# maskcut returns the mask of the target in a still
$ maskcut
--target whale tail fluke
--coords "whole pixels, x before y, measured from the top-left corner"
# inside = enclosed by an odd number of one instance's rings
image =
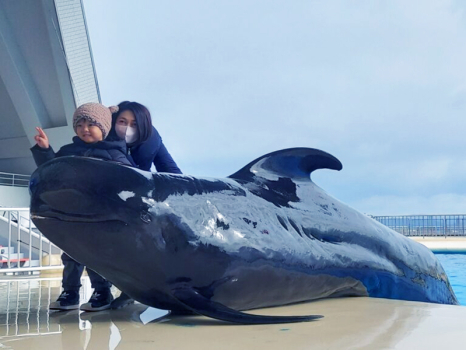
[[[250,163],[235,173],[229,176],[229,178],[246,181],[252,181],[255,176],[268,178],[272,175],[283,177],[287,177],[293,179],[306,180],[310,181],[310,175],[314,170],[321,169],[342,170],[342,164],[337,158],[328,153],[317,149],[307,148],[291,148],[273,152],[260,157]]]
[[[229,308],[222,304],[210,300],[202,295],[192,288],[188,287],[183,287],[172,290],[173,296],[181,303],[189,309],[198,314],[224,321],[241,324],[273,324],[292,323],[312,321],[324,317],[320,315],[298,316],[269,316],[255,315],[242,312]]]

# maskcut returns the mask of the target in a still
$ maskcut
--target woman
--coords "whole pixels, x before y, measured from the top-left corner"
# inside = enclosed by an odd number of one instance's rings
[[[182,173],[164,145],[159,134],[153,125],[149,110],[143,105],[136,102],[124,101],[118,105],[118,111],[112,115],[112,127],[108,137],[109,140],[125,140],[127,145],[128,153],[128,157],[140,170],[150,171],[153,164],[158,172],[164,172],[180,174]],[[135,301],[122,292],[121,295],[112,302],[111,307],[115,309],[121,308]]]
[[[112,117],[112,128],[108,137],[109,140],[126,140],[129,154],[137,167],[142,170],[150,171],[152,164],[154,164],[157,171],[181,174],[180,170],[163,143],[162,139],[156,129],[152,125],[152,120],[149,110],[143,105],[136,102],[125,101],[118,104],[119,110]]]

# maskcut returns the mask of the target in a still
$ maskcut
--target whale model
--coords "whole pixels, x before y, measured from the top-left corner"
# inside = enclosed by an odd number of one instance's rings
[[[379,223],[333,198],[310,180],[311,171],[324,168],[338,170],[343,168],[338,159],[323,151],[307,148],[292,148],[271,153],[257,159],[226,179],[202,178],[183,175],[145,172],[110,162],[84,157],[61,157],[48,162],[35,171],[30,181],[31,213],[34,223],[44,235],[75,259],[99,273],[136,300],[146,305],[177,312],[190,311],[221,320],[246,324],[296,322],[317,319],[318,315],[281,317],[254,315],[242,311],[252,309],[289,304],[330,297],[365,296],[449,304],[458,304],[442,266],[428,249]]]

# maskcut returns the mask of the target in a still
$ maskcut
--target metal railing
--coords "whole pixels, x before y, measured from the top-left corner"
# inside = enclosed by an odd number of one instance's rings
[[[28,187],[29,185],[30,177],[29,175],[25,175],[9,173],[0,172],[0,185],[6,186],[23,187]]]
[[[1,207],[0,212],[0,274],[8,273],[12,274],[25,272],[30,273],[45,270],[63,268],[60,258],[52,259],[54,255],[61,255],[62,251],[39,232],[30,219],[28,208],[5,208]],[[47,257],[48,261],[44,262]]]
[[[466,237],[466,215],[462,214],[460,215],[418,215],[396,216],[370,216],[374,219],[394,230],[406,236],[434,236],[444,236],[442,237],[459,236]]]

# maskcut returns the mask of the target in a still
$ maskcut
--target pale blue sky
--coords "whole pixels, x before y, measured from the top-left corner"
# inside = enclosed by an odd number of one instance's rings
[[[284,1],[259,0],[219,1],[85,0],[84,4],[103,103],[109,105],[131,99],[147,105],[152,112],[154,123],[171,153],[185,174],[224,178],[265,153],[288,147],[313,147],[329,152],[341,160],[344,166],[341,172],[322,170],[315,173],[312,179],[331,195],[363,212],[374,214],[466,213],[466,120],[466,22],[465,5],[459,1]]]

